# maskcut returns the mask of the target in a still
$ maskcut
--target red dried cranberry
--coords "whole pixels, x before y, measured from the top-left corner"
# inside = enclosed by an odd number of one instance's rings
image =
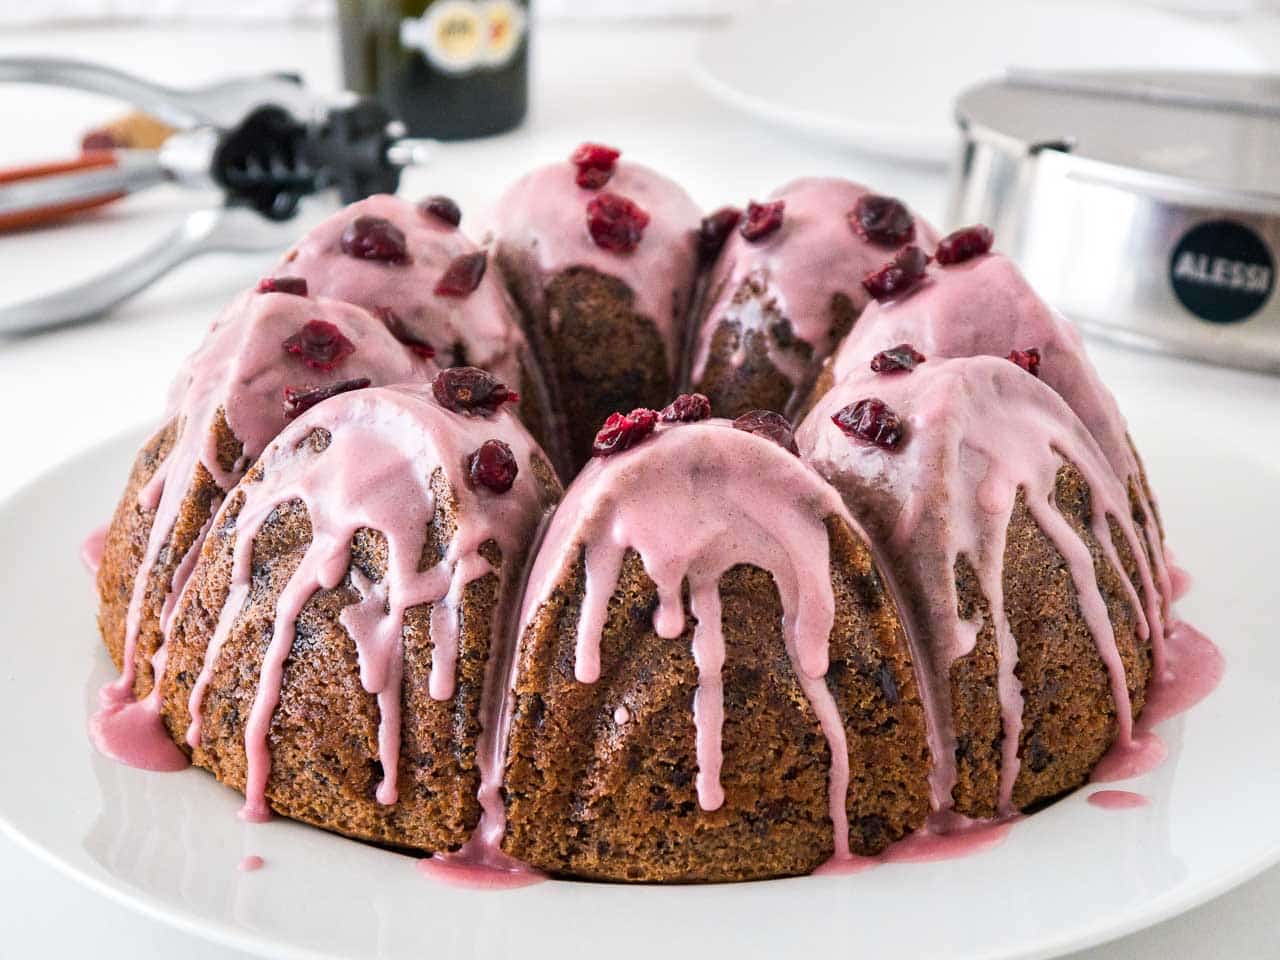
[[[455,297],[466,297],[478,287],[485,273],[487,265],[487,254],[484,250],[461,255],[452,260],[433,290],[436,295]]]
[[[711,407],[709,398],[700,393],[680,395],[660,412],[659,417],[663,422],[694,422],[706,419],[711,416]]]
[[[86,152],[117,149],[125,146],[113,132],[106,128],[89,130],[83,136],[81,142],[81,151]]]
[[[291,420],[322,401],[342,393],[368,387],[371,383],[370,378],[356,378],[301,390],[289,387],[284,387],[284,416],[286,420]]]
[[[751,200],[747,206],[745,218],[739,229],[741,235],[750,242],[756,242],[776,232],[782,225],[785,203],[782,199],[761,204]]]
[[[308,295],[307,281],[303,277],[289,276],[261,278],[255,290],[259,293],[267,293],[276,292],[304,297]]]
[[[652,433],[657,423],[658,415],[655,411],[645,408],[637,408],[626,414],[616,412],[609,415],[601,429],[597,432],[593,445],[593,456],[607,456],[621,452],[630,448]]]
[[[896,449],[902,442],[905,436],[905,427],[899,416],[880,399],[872,397],[858,401],[843,408],[832,416],[832,422],[850,437],[890,450]]]
[[[410,262],[404,233],[387,219],[363,214],[349,223],[341,235],[340,244],[342,251],[353,258],[399,264]]]
[[[455,227],[459,225],[462,217],[461,211],[456,202],[447,196],[439,195],[432,195],[418,202],[417,209],[424,218],[435,218]]]
[[[1040,351],[1033,347],[1022,350],[1014,350],[1008,355],[1008,359],[1027,372],[1034,376],[1039,377],[1039,369],[1041,360]]]
[[[615,148],[596,143],[587,142],[580,145],[570,156],[570,161],[578,168],[575,180],[578,185],[586,189],[597,190],[604,186],[612,177],[620,151]]]
[[[976,257],[987,253],[991,250],[994,239],[993,233],[986,225],[976,224],[953,232],[939,242],[935,254],[937,262],[941,265],[947,266],[962,263]]]
[[[733,428],[763,437],[772,441],[792,453],[798,455],[798,449],[795,442],[791,424],[786,418],[775,412],[764,410],[754,410],[740,416],[733,421]]]
[[[896,198],[872,194],[864,194],[857,201],[854,208],[848,214],[848,220],[855,233],[865,241],[886,246],[898,246],[914,239],[915,232],[913,217],[905,205]]]
[[[903,343],[876,354],[869,363],[872,371],[877,373],[910,372],[919,364],[926,361],[926,357],[909,344]]]
[[[505,442],[495,439],[486,441],[468,457],[468,472],[472,487],[482,486],[498,494],[506,493],[512,487],[518,472],[518,465],[511,449]]]
[[[321,320],[311,320],[297,333],[283,341],[282,346],[285,351],[300,358],[312,369],[326,372],[335,369],[344,359],[355,351],[355,346],[335,324]]]
[[[382,320],[393,337],[415,354],[424,359],[432,359],[436,354],[435,348],[431,344],[415,335],[392,309],[384,307],[376,307],[373,312]]]
[[[702,219],[698,236],[698,249],[700,262],[707,266],[716,260],[730,233],[742,218],[742,210],[727,205]]]
[[[908,245],[898,252],[893,258],[880,268],[867,274],[863,280],[863,287],[875,300],[886,300],[906,292],[915,286],[925,275],[925,269],[931,259],[918,246]]]
[[[623,253],[632,251],[638,244],[650,220],[649,214],[629,199],[610,192],[603,192],[592,198],[587,207],[587,226],[593,241],[603,249]]]
[[[495,411],[505,402],[519,402],[518,394],[510,390],[489,372],[473,367],[451,367],[438,374],[432,383],[433,395],[440,404],[450,410],[463,413],[476,412],[486,413]]]

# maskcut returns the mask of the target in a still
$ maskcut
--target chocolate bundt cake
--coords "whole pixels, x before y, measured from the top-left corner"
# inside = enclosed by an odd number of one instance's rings
[[[688,313],[694,298],[698,270],[697,231],[701,213],[681,187],[646,167],[619,159],[618,152],[602,145],[583,144],[569,161],[534,170],[511,186],[496,205],[492,243],[495,259],[523,313],[525,327],[542,361],[559,408],[574,472],[588,460],[596,429],[611,412],[642,407],[659,408],[674,396]]]
[[[718,415],[732,418],[757,407],[787,413],[806,396],[821,364],[851,329],[872,298],[861,281],[909,243],[929,253],[938,239],[934,229],[895,198],[875,194],[859,184],[836,178],[805,178],[788,183],[762,204],[752,203],[744,214],[729,207],[704,220],[704,254],[714,258],[707,281],[705,298],[694,323],[688,380],[691,389],[707,395]]]

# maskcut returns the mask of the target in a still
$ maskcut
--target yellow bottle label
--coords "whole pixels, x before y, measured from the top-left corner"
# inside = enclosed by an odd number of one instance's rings
[[[405,47],[419,50],[432,66],[445,73],[459,75],[481,68],[499,68],[510,62],[519,48],[526,29],[526,14],[523,8],[511,0],[443,0],[430,5],[421,17],[401,21],[400,40]]]

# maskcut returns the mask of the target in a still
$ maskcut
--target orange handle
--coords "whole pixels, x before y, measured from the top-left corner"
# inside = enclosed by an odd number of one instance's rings
[[[123,192],[112,192],[100,196],[47,206],[15,213],[0,214],[0,232],[19,230],[41,225],[90,209],[109,203],[124,196]],[[113,150],[87,151],[74,160],[31,165],[0,170],[0,184],[33,179],[92,169],[115,167],[117,163]]]

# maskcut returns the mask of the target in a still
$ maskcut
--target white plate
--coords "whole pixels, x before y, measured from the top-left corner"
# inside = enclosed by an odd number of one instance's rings
[[[840,3],[827,0],[776,1],[759,5],[710,36],[700,52],[696,75],[711,92],[730,104],[773,123],[872,153],[937,164],[951,161],[957,140],[951,104],[962,88],[1015,67],[1042,69],[1162,68],[1245,71],[1265,69],[1265,58],[1250,46],[1247,24],[1227,26],[1131,4],[1053,0],[900,0],[890,3]]]
[[[416,873],[413,860],[280,819],[258,826],[237,820],[238,797],[198,770],[154,775],[98,757],[85,736],[85,721],[111,669],[94,631],[90,584],[76,557],[81,537],[110,510],[141,433],[118,438],[53,471],[0,508],[0,610],[4,610],[0,682],[0,824],[33,850],[103,893],[160,919],[222,942],[276,957],[559,957],[591,947],[612,960],[706,953],[741,957],[878,956],[1034,957],[1078,948],[1140,928],[1204,901],[1280,859],[1280,696],[1280,648],[1274,636],[1275,559],[1280,526],[1274,499],[1280,478],[1280,382],[1101,348],[1095,355],[1121,394],[1163,503],[1170,539],[1197,580],[1182,612],[1217,640],[1229,661],[1224,682],[1204,703],[1159,729],[1171,751],[1162,767],[1127,786],[1153,797],[1147,809],[1108,812],[1085,803],[1085,790],[1017,825],[1000,846],[950,862],[887,865],[858,875],[692,888],[630,887],[554,882],[497,893],[440,886]],[[260,854],[268,864],[256,874],[236,871],[245,854]]]

